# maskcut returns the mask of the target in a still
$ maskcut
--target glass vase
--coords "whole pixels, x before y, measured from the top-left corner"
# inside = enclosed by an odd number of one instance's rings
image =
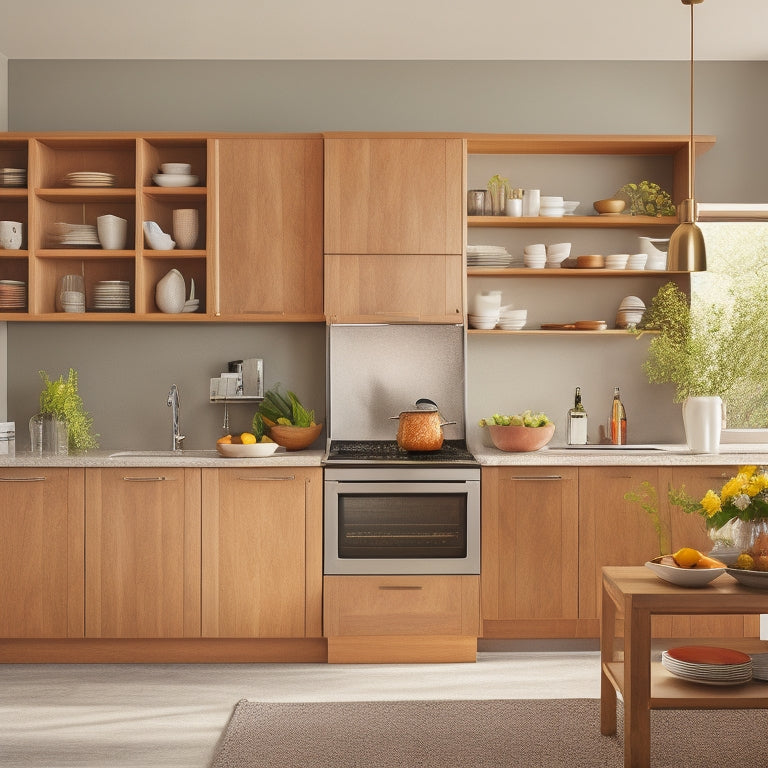
[[[736,542],[739,552],[750,556],[753,561],[752,570],[768,571],[768,520],[764,519],[742,522],[739,528],[739,534]]]
[[[30,438],[30,450],[34,453],[42,455],[68,455],[68,426],[66,421],[58,418],[53,413],[38,413],[31,417],[29,422]]]

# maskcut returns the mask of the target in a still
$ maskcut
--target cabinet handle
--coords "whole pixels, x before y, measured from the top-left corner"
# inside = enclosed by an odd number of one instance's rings
[[[504,479],[511,481],[547,481],[562,480],[562,476],[558,475],[543,475],[539,476],[515,476]]]
[[[122,480],[129,482],[153,482],[164,481],[168,479],[166,476],[146,477],[136,477],[124,476]]]
[[[220,203],[218,176],[220,164],[219,157],[219,140],[214,140],[213,145],[214,163],[214,168],[207,168],[208,178],[209,182],[213,171],[216,175],[216,182],[213,187],[213,214],[215,223],[214,226],[215,237],[213,239],[213,250],[214,248],[212,269],[213,279],[213,314],[217,317],[221,317],[220,272]]]
[[[377,588],[380,590],[397,591],[415,591],[422,590],[424,587],[417,585],[404,585],[400,586],[394,585],[381,585]]]
[[[295,480],[295,475],[289,475],[285,476],[264,476],[260,477],[246,476],[239,476],[237,479],[247,481],[290,481]]]
[[[47,478],[44,476],[35,476],[31,477],[22,477],[18,478],[6,477],[0,477],[0,482],[38,482],[45,481]]]

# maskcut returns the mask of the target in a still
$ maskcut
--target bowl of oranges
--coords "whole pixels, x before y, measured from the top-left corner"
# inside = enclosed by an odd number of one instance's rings
[[[265,435],[259,441],[253,433],[246,432],[239,435],[227,435],[218,439],[216,446],[218,453],[225,458],[261,458],[273,455],[279,447],[277,443]]]

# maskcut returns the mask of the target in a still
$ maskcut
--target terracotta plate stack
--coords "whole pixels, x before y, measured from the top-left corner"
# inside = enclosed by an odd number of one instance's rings
[[[680,646],[662,652],[662,666],[676,676],[692,682],[722,686],[743,684],[752,680],[753,662],[749,655],[735,650],[711,646]]]
[[[13,280],[0,280],[0,309],[5,310],[25,310],[27,299],[27,286],[25,282]]]

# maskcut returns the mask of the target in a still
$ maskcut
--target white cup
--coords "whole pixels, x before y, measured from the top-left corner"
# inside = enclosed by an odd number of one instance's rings
[[[174,209],[172,214],[173,228],[173,237],[176,242],[177,247],[181,249],[193,249],[197,243],[199,231],[199,218],[197,209]]]
[[[525,189],[523,196],[522,213],[523,217],[538,217],[540,210],[540,189]]]
[[[125,248],[127,237],[127,220],[110,214],[97,217],[97,231],[99,240],[103,248],[107,250],[120,250]]]
[[[22,232],[23,226],[21,222],[9,221],[0,221],[0,248],[5,249],[20,249],[22,241]]]

